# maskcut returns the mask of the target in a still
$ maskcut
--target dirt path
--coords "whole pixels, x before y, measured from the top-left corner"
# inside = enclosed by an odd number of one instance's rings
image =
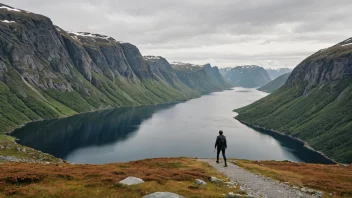
[[[200,159],[200,160],[208,163],[220,172],[227,176],[230,180],[239,183],[243,189],[245,191],[249,194],[253,195],[254,197],[273,198],[295,198],[300,197],[307,198],[316,197],[311,195],[303,193],[298,189],[293,189],[287,184],[274,181],[272,179],[257,175],[253,173],[247,171],[243,169],[238,166],[231,163],[228,164],[228,167],[224,167],[222,163],[218,164],[212,159]]]

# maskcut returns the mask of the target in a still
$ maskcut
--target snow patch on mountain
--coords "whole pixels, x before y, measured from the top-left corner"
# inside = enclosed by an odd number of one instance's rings
[[[0,9],[7,9],[8,11],[21,12],[21,10],[14,8],[3,5],[1,7],[0,5]]]

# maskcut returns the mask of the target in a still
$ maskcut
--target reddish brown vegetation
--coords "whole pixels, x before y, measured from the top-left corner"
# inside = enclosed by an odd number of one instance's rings
[[[163,158],[161,159],[150,159],[126,163],[122,163],[99,165],[44,164],[14,163],[8,163],[0,164],[0,195],[19,197],[25,196],[46,197],[111,197],[140,197],[154,190],[158,190],[170,191],[196,196],[201,190],[204,195],[208,194],[210,195],[222,193],[226,193],[228,189],[211,185],[206,189],[188,188],[196,178],[207,180],[210,175],[216,175],[222,177],[208,166],[196,160],[184,158],[175,158],[171,159]],[[135,176],[143,179],[147,183],[134,187],[121,186],[118,182],[128,176]]]
[[[332,165],[313,164],[299,163],[288,162],[266,161],[256,161],[236,160],[236,164],[246,169],[256,173],[271,177],[278,180],[288,182],[293,185],[310,187],[311,188],[321,190],[325,192],[332,193],[342,196],[352,197],[352,166]]]

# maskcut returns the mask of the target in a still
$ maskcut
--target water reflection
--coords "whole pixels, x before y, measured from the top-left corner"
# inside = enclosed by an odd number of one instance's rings
[[[129,138],[133,137],[143,121],[151,117],[155,112],[172,107],[175,104],[167,104],[165,105],[147,106],[139,107],[123,108],[107,110],[96,112],[77,115],[67,118],[30,123],[23,127],[14,131],[13,135],[19,139],[19,143],[51,154],[57,157],[65,159],[69,153],[77,149],[92,146],[102,146],[111,143],[116,143],[125,141]]]

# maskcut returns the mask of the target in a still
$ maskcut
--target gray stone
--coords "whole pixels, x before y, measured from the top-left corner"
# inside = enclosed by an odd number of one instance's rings
[[[224,184],[228,186],[234,186],[236,184],[232,182],[225,182]]]
[[[200,179],[196,179],[195,182],[196,185],[204,186],[208,184],[204,181]]]
[[[304,187],[300,189],[302,190],[301,191],[305,193],[309,192],[307,191],[309,190],[305,187]]]
[[[251,196],[244,195],[238,194],[234,194],[233,192],[229,192],[229,194],[227,194],[227,197],[231,198],[235,197],[234,198],[242,197],[240,198],[250,198]]]
[[[142,179],[134,177],[129,177],[125,178],[126,179],[120,181],[119,183],[127,185],[135,185],[140,184],[145,182],[142,180]]]
[[[223,182],[223,181],[217,178],[212,176],[211,178],[210,176],[210,181],[213,183],[217,183],[218,184]]]
[[[166,192],[156,192],[154,193],[153,193],[149,195],[144,196],[143,198],[184,198],[184,197],[174,193]]]

